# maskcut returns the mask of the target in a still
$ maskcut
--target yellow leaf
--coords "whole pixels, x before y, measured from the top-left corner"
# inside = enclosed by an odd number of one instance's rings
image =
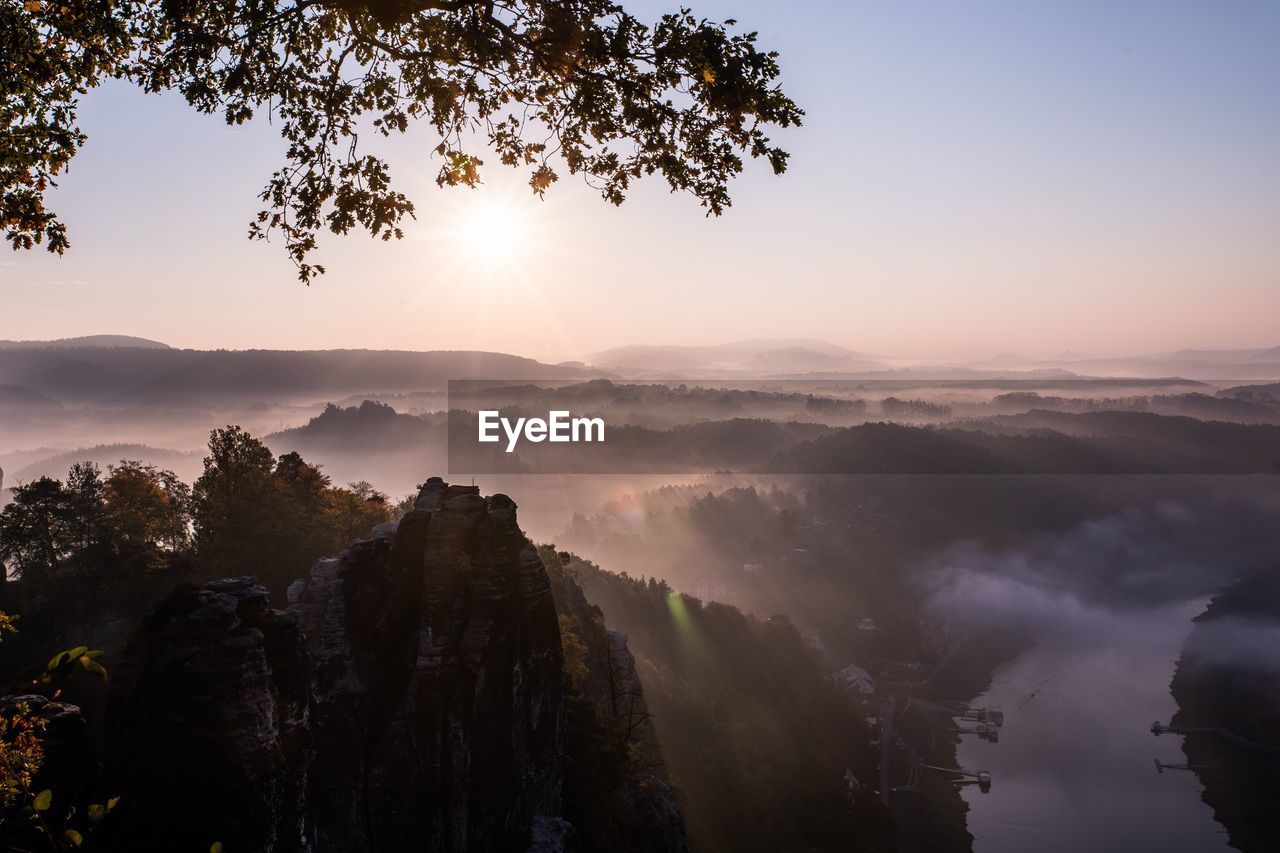
[[[47,810],[51,807],[53,795],[51,790],[47,789],[38,793],[34,800],[33,807],[38,812]]]
[[[79,847],[83,842],[83,836],[76,830],[68,828],[64,833],[64,837],[74,846]]]
[[[713,70],[707,66],[702,69],[702,75],[704,82],[709,85],[716,83],[716,76]]]
[[[215,842],[210,846],[209,853],[224,853],[223,843],[219,842]]]

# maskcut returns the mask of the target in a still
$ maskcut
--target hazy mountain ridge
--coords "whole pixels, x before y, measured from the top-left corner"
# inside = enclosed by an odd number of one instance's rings
[[[0,340],[0,350],[19,349],[69,349],[92,348],[125,348],[170,349],[169,345],[155,340],[132,336],[103,334],[48,340]]]
[[[631,345],[613,348],[590,355],[587,361],[594,366],[633,375],[656,373],[677,374],[681,371],[689,371],[691,377],[711,371],[748,372],[774,372],[783,371],[810,372],[824,370],[860,371],[884,369],[885,364],[876,357],[815,339],[750,339],[718,345]]]
[[[365,400],[357,406],[345,407],[331,404],[304,425],[266,435],[263,440],[277,454],[296,451],[319,465],[339,482],[370,480],[398,495],[416,484],[414,471],[442,470],[446,463],[445,453],[447,434],[444,414],[423,416],[400,413],[387,404]]]
[[[1063,474],[1280,473],[1280,426],[1231,423],[1139,412],[1068,413],[1039,411],[938,427],[915,427],[874,422],[840,430],[798,445],[773,457],[762,470],[771,473],[826,474]]]
[[[0,385],[0,406],[17,407],[61,408],[61,404],[53,398],[22,385]]]
[[[198,452],[183,451],[138,444],[107,444],[65,451],[51,451],[48,457],[25,463],[23,467],[15,469],[12,479],[14,483],[29,482],[43,476],[61,479],[72,465],[83,462],[92,462],[104,470],[110,465],[116,464],[123,460],[135,460],[173,470],[185,480],[193,480],[200,470],[202,454]]]
[[[1243,401],[1273,403],[1280,402],[1280,383],[1270,383],[1266,384],[1244,385],[1222,389],[1217,396]]]
[[[588,355],[588,363],[633,378],[704,378],[743,375],[770,377],[901,379],[913,376],[955,379],[989,377],[1065,378],[1112,377],[1214,379],[1232,378],[1241,379],[1280,378],[1280,347],[1241,349],[1185,349],[1166,354],[1159,353],[1130,356],[1092,356],[1068,351],[1046,358],[1032,358],[1011,351],[987,358],[929,359],[907,356],[872,355],[816,339],[747,339],[720,345],[626,345]]]
[[[420,416],[400,413],[388,404],[365,400],[357,406],[343,407],[331,403],[318,415],[309,420],[305,425],[271,434],[266,439],[309,446],[332,445],[346,448],[347,443],[377,444],[383,440],[406,441],[421,441],[429,437],[433,425],[430,420]]]
[[[73,350],[24,348],[0,350],[0,385],[19,385],[60,400],[143,402],[159,399],[253,399],[272,400],[343,396],[373,389],[397,393],[445,387],[450,379],[479,378],[546,379],[586,379],[602,375],[597,370],[547,364],[519,356],[479,351],[289,350],[191,350],[91,347]]]

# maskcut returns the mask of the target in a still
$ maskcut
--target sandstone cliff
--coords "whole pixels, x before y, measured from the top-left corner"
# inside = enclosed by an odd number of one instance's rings
[[[587,849],[608,849],[616,853],[656,853],[688,850],[683,811],[666,778],[666,769],[635,661],[624,634],[607,628],[601,610],[589,602],[573,574],[566,572],[559,556],[549,547],[543,550],[559,617],[566,660],[567,762],[564,813],[575,823]]]
[[[107,721],[106,789],[123,795],[120,818],[103,827],[114,846],[142,849],[206,849],[214,842],[222,842],[228,850],[310,851],[303,791],[313,758],[307,659],[295,620],[270,608],[265,590],[250,577],[213,582],[203,589],[178,589],[144,622],[113,675],[113,693]]]
[[[322,560],[290,589],[287,610],[275,610],[254,578],[230,579],[176,591],[144,621],[114,673],[103,786],[124,799],[99,837],[106,849],[205,851],[216,841],[229,851],[538,851],[601,850],[602,832],[627,832],[612,850],[684,851],[680,806],[658,771],[657,749],[625,638],[608,632],[572,581],[549,579],[541,558],[518,528],[514,501],[434,478],[422,488],[414,511],[331,559]],[[561,634],[567,624],[566,644],[590,650],[586,673],[566,667]],[[596,748],[622,756],[607,774],[594,777],[583,768],[600,762]],[[599,782],[591,797],[582,796],[584,780]]]
[[[290,612],[297,615],[312,660],[313,732],[320,745],[307,794],[314,818],[316,849],[349,851],[416,849],[486,851],[521,849],[536,816],[554,814],[560,802],[563,670],[557,618],[547,579],[536,552],[517,527],[514,502],[501,495],[483,499],[475,487],[449,486],[437,480],[424,486],[416,507],[390,536],[355,544],[340,559],[322,562],[290,591]]]

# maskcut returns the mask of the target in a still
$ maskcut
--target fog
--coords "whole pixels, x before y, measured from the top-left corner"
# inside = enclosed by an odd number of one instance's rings
[[[1123,627],[1123,607],[1135,605],[1138,611],[1156,604],[1205,596],[1275,554],[1280,544],[1255,541],[1256,527],[1232,518],[1225,510],[1160,499],[1151,508],[1135,507],[1089,519],[1063,534],[1037,533],[1020,546],[995,550],[973,541],[960,541],[921,562],[921,582],[929,591],[930,606],[961,626],[972,629],[994,620],[1039,634],[1083,631],[1105,643],[1121,641],[1107,627],[1117,620]]]
[[[706,686],[701,677],[672,681],[681,618],[789,637],[785,668],[803,667],[817,685],[852,665],[868,675],[874,694],[822,698],[825,731],[850,739],[867,779],[871,735],[856,735],[884,698],[1004,707],[1007,724],[998,744],[978,743],[948,724],[903,711],[887,770],[894,793],[884,819],[898,822],[902,850],[961,850],[970,831],[980,853],[1135,846],[1152,837],[1168,851],[1215,850],[1222,838],[1190,772],[1153,782],[1152,757],[1172,767],[1185,761],[1174,737],[1152,743],[1149,727],[1180,712],[1169,686],[1189,636],[1184,671],[1280,673],[1280,618],[1273,612],[1195,617],[1241,578],[1279,562],[1280,395],[1272,384],[1156,379],[900,372],[892,378],[673,379],[602,377],[584,365],[560,367],[566,377],[497,379],[468,394],[443,381],[457,356],[312,354],[243,358],[163,354],[65,358],[25,355],[6,364],[0,349],[0,369],[11,370],[0,403],[0,458],[6,491],[44,476],[64,479],[71,464],[134,459],[171,470],[188,485],[202,474],[210,431],[236,423],[262,442],[270,459],[296,452],[338,488],[253,530],[256,558],[224,568],[194,537],[181,546],[152,545],[139,575],[116,546],[101,568],[71,545],[63,557],[88,579],[57,600],[24,597],[24,577],[7,586],[27,629],[3,646],[14,667],[61,636],[112,637],[113,651],[169,585],[250,572],[270,573],[274,601],[320,553],[336,552],[409,506],[420,484],[433,475],[514,498],[525,534],[597,564],[568,560],[593,581],[608,626],[631,625],[641,662],[674,724],[658,723],[673,767],[697,768],[704,729],[735,733],[740,712],[771,726],[804,728],[803,710],[767,706],[776,686],[753,667],[735,687],[766,712],[689,704]],[[456,453],[456,442],[474,440],[475,411],[483,406],[513,417],[562,410],[606,420],[605,442],[580,446],[519,443],[510,470]],[[987,768],[999,779],[988,797],[937,775],[912,782],[920,764]],[[473,353],[464,362],[535,372],[550,366]],[[810,783],[826,797],[848,800],[840,774],[825,771]],[[695,812],[710,808],[716,783],[694,784]],[[825,742],[796,747],[810,769],[822,764]],[[813,808],[811,802],[777,814],[782,825]],[[717,817],[728,834],[742,817],[729,808]],[[720,662],[742,656],[726,633]],[[86,363],[98,379],[75,379]]]
[[[1018,651],[993,671],[991,685],[974,703],[1003,707],[1006,722],[999,745],[965,741],[957,753],[962,766],[984,766],[995,776],[998,796],[967,795],[975,850],[984,853],[1026,850],[1153,849],[1191,853],[1226,849],[1191,774],[1154,774],[1152,759],[1176,766],[1184,762],[1175,736],[1153,741],[1147,729],[1153,721],[1168,722],[1177,709],[1168,688],[1184,645],[1211,595],[1268,556],[1257,549],[1232,544],[1237,530],[1214,508],[1162,500],[1147,508],[1133,507],[1087,520],[1061,535],[1040,534],[1020,547],[990,549],[973,542],[957,543],[924,561],[919,581],[928,591],[928,611],[963,636],[998,627],[1022,637]],[[1197,664],[1240,663],[1274,668],[1280,662],[1278,626],[1231,619],[1197,628]],[[1060,808],[1063,801],[1071,803],[1069,816]]]
[[[1211,668],[1229,668],[1235,670],[1246,670],[1266,676],[1280,676],[1280,619],[1273,617],[1227,617],[1203,623],[1197,627],[1197,643],[1187,659],[1190,665]]]

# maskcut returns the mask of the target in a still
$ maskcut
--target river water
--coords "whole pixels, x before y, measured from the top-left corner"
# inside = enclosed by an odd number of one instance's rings
[[[1177,735],[1152,736],[1152,721],[1168,722],[1176,708],[1168,689],[1174,665],[1191,627],[1191,618],[1204,610],[1204,598],[1155,608],[1121,611],[1095,610],[1046,632],[1035,646],[995,670],[992,686],[975,704],[1001,706],[1006,716],[997,745],[966,735],[957,753],[962,767],[992,771],[992,791],[982,795],[974,785],[963,788],[976,853],[1159,851],[1166,853],[1210,853],[1229,850],[1224,832],[1200,798],[1201,786],[1192,771],[1169,769],[1157,774],[1153,759],[1175,764],[1186,763]]]

